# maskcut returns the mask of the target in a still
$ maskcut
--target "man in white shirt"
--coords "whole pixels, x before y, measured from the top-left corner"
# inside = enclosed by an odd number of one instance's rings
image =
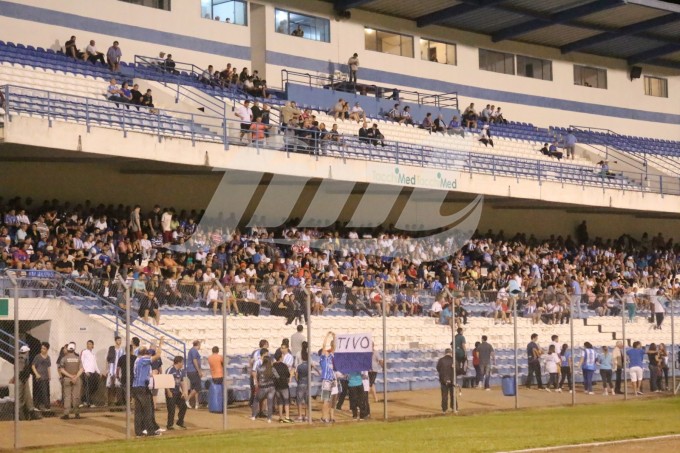
[[[250,100],[245,100],[242,105],[236,107],[235,111],[235,115],[240,119],[241,123],[241,131],[239,140],[242,141],[244,136],[250,132],[250,127],[252,120],[252,112],[250,108]]]
[[[172,222],[172,210],[166,209],[163,213],[161,217],[161,224],[163,235],[163,243],[170,243],[172,240],[172,230],[171,226]]]
[[[103,53],[98,51],[96,48],[95,42],[94,40],[90,40],[89,44],[86,49],[87,60],[92,63],[99,61],[103,64],[105,64],[104,57]]]
[[[94,343],[92,340],[88,340],[86,349],[82,351],[80,356],[83,370],[84,370],[83,377],[85,388],[83,399],[82,407],[91,407],[95,406],[94,401],[94,396],[97,390],[100,378],[100,372],[94,352]]]

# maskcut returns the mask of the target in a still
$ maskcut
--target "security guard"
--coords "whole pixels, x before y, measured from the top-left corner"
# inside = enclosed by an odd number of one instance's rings
[[[81,387],[82,383],[81,376],[84,372],[81,360],[79,355],[75,353],[76,346],[74,342],[67,345],[67,352],[61,359],[58,364],[58,368],[59,372],[62,377],[62,386],[64,405],[64,414],[61,418],[68,421],[72,409],[74,411],[76,419],[80,419],[79,408],[81,397]]]

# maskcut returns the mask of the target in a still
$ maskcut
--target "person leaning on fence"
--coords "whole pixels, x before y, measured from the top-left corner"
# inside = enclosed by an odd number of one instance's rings
[[[76,345],[73,343],[69,343],[66,348],[67,352],[58,362],[58,370],[61,376],[64,410],[64,414],[61,418],[67,420],[70,418],[70,414],[72,410],[75,414],[75,418],[80,419],[79,409],[81,397],[81,377],[84,371],[80,357],[75,353]]]

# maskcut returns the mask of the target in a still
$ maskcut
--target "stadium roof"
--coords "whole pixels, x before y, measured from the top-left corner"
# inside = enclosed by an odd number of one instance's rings
[[[675,2],[652,0],[427,0],[423,1],[405,0],[327,0],[332,2],[337,12],[355,8],[415,21],[418,27],[436,25],[488,35],[495,42],[511,40],[557,48],[564,54],[574,51],[626,60],[629,65],[648,64],[680,69],[680,5]]]

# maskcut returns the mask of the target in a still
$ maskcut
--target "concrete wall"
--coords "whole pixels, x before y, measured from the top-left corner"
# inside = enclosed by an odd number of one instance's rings
[[[364,82],[428,92],[459,92],[462,106],[472,101],[479,105],[494,103],[502,106],[507,118],[539,125],[585,125],[611,129],[620,133],[680,140],[680,81],[675,71],[643,65],[643,74],[668,77],[669,99],[644,96],[643,77],[630,82],[625,61],[580,54],[560,55],[559,50],[514,42],[493,43],[485,36],[434,26],[419,29],[410,21],[354,10],[350,21],[334,21],[331,3],[307,0],[301,10],[299,1],[283,0],[275,3],[264,1],[258,3],[266,6],[263,23],[261,9],[252,19],[266,27],[266,67],[262,68],[271,86],[280,85],[280,70],[287,69],[312,73],[327,73],[344,66],[352,52],[359,52],[362,66],[358,77]],[[85,0],[0,0],[0,39],[47,47],[61,45],[74,32],[83,47],[89,38],[96,39],[104,50],[114,38],[120,40],[125,60],[131,61],[134,54],[156,56],[160,50],[172,52],[176,61],[193,62],[202,67],[213,64],[220,69],[228,62],[238,67],[249,66],[251,42],[255,47],[255,62],[261,62],[262,43],[253,41],[249,27],[220,23],[200,18],[200,0],[175,1],[171,13],[112,0],[89,1]],[[454,66],[422,61],[417,50],[413,59],[364,50],[364,26],[413,35],[416,47],[421,37],[455,43],[457,47],[458,65]],[[478,70],[478,51],[479,47],[553,60],[553,82]],[[293,37],[274,32],[274,6],[331,18],[331,43],[322,43]],[[573,85],[573,66],[574,62],[608,69],[608,90],[603,90]]]

